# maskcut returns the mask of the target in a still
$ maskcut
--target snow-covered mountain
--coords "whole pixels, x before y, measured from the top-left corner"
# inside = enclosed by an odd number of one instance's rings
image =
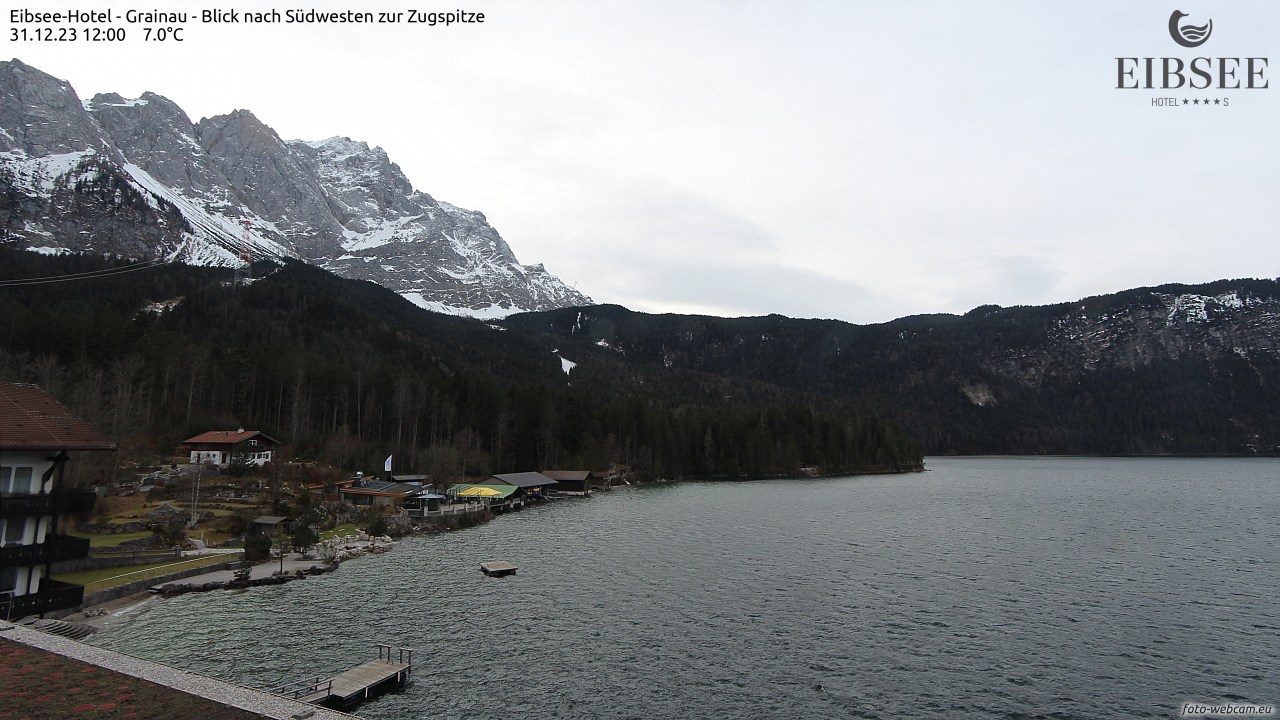
[[[416,190],[382,149],[343,137],[314,142],[286,141],[246,109],[194,122],[174,102],[150,92],[135,100],[104,93],[82,102],[70,85],[16,60],[0,63],[0,212],[5,216],[5,242],[44,252],[98,252],[134,258],[172,258],[193,264],[235,266],[244,252],[255,257],[295,257],[348,277],[376,281],[429,310],[482,317],[591,304],[591,300],[538,265],[523,265],[481,212],[461,209]]]

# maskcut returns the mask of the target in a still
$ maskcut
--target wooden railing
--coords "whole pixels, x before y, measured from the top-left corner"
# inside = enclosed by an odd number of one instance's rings
[[[412,665],[412,654],[413,650],[411,648],[397,647],[399,664]],[[377,646],[379,650],[379,660],[387,662],[392,662],[392,645],[384,644],[379,643]]]
[[[423,518],[470,514],[481,512],[486,509],[487,505],[480,503],[470,503],[464,506],[453,505],[445,509],[435,510],[431,510],[412,508],[407,508],[406,513],[411,517]]]
[[[226,554],[216,554],[195,557],[191,559],[130,572],[126,572],[86,584],[87,593],[123,585],[137,581],[157,578],[207,566],[211,567],[235,561],[236,557]],[[239,554],[239,559],[243,559],[243,554]]]
[[[332,693],[333,678],[323,679],[318,677],[310,681],[304,681],[279,687],[268,691],[274,694],[293,699],[319,694],[326,698]]]

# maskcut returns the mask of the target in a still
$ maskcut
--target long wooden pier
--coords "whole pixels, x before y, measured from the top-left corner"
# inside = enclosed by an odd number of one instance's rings
[[[366,699],[381,686],[390,682],[401,684],[409,679],[412,667],[412,650],[407,648],[396,648],[397,655],[393,658],[393,649],[390,645],[378,644],[379,658],[354,668],[330,679],[319,678],[292,686],[277,689],[275,693],[310,704],[351,705]]]

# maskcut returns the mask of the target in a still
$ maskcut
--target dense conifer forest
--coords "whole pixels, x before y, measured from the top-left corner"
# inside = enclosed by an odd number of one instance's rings
[[[981,306],[964,315],[922,315],[871,325],[770,316],[735,318],[646,314],[611,305],[512,316],[505,325],[542,336],[583,358],[592,354],[620,357],[637,366],[677,368],[751,380],[835,399],[896,422],[930,454],[1280,455],[1280,282],[1269,280],[1225,280],[1198,286],[1174,285],[1130,290],[1071,303],[1034,307]]]
[[[0,247],[0,380],[36,383],[115,439],[132,456],[168,457],[182,439],[210,429],[256,428],[286,443],[285,455],[354,469],[377,470],[386,454],[395,454],[397,470],[428,473],[446,480],[486,473],[561,467],[599,470],[623,462],[640,477],[743,477],[915,469],[921,462],[921,449],[893,424],[882,421],[847,400],[724,373],[631,362],[617,354],[564,355],[578,364],[566,375],[556,344],[541,332],[424,312],[383,287],[340,278],[301,263],[259,264],[252,284],[235,286],[232,271],[171,264],[67,281],[64,276],[126,266],[92,256],[51,257]],[[13,284],[13,280],[45,277],[62,281]]]

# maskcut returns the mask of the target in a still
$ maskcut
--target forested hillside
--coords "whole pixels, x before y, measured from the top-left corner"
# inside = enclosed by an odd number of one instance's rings
[[[614,461],[631,465],[641,477],[755,476],[907,469],[919,466],[920,450],[901,431],[847,403],[753,379],[695,369],[636,363],[615,355],[553,351],[545,336],[422,311],[393,293],[371,283],[347,280],[297,262],[255,267],[258,279],[246,286],[233,286],[231,271],[171,264],[94,277],[113,263],[84,256],[49,257],[0,247],[0,379],[37,383],[116,439],[129,453],[167,455],[184,438],[206,430],[251,427],[288,443],[287,453],[355,469],[378,469],[384,456],[395,453],[397,467],[454,479],[460,475],[556,467],[604,468]],[[561,356],[577,363],[567,374]],[[44,276],[59,282],[27,282]]]
[[[611,355],[639,365],[685,369],[762,382],[816,394],[894,419],[931,454],[1277,454],[1280,450],[1280,285],[1270,280],[1232,280],[1198,286],[1166,285],[1043,307],[980,307],[965,315],[928,315],[863,326],[828,320],[799,320],[776,316],[731,319],[677,315],[649,315],[610,305],[508,317],[506,326],[534,333],[575,352]]]

